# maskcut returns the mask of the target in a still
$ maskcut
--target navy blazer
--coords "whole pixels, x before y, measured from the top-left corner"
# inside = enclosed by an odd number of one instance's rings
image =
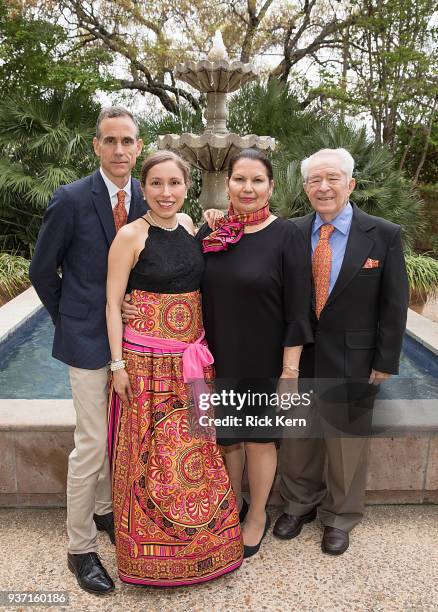
[[[42,302],[48,311],[55,325],[55,331],[52,355],[71,366],[87,369],[99,369],[110,361],[110,352],[106,324],[106,285],[108,252],[116,233],[108,190],[99,170],[91,175],[57,189],[45,213],[30,268],[30,279]],[[147,209],[138,181],[131,178],[131,198],[128,222],[135,220],[145,213]],[[62,277],[57,273],[60,267],[62,271]]]

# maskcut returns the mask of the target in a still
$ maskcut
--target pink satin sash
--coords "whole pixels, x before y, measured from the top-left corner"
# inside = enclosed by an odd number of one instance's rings
[[[206,344],[202,343],[205,335],[204,331],[194,343],[188,343],[176,340],[156,337],[140,334],[127,325],[124,330],[124,337],[129,342],[137,343],[147,348],[163,350],[172,353],[183,353],[182,357],[183,367],[183,379],[185,383],[196,380],[204,380],[204,375],[203,368],[213,364],[214,360],[212,355]]]

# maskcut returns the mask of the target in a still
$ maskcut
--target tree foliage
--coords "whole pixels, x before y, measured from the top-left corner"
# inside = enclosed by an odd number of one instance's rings
[[[294,69],[306,57],[340,45],[339,33],[356,19],[355,14],[336,3],[328,4],[326,0],[299,0],[284,2],[277,0],[240,0],[211,2],[207,0],[188,1],[184,0],[165,0],[161,2],[138,2],[134,0],[103,0],[98,3],[88,0],[46,0],[40,4],[49,15],[56,7],[78,44],[86,48],[98,47],[108,50],[114,58],[113,74],[117,71],[117,88],[155,96],[165,110],[177,115],[182,104],[197,111],[204,106],[205,98],[175,80],[174,69],[178,62],[205,57],[210,47],[214,31],[220,28],[231,57],[245,62],[254,61],[262,54],[279,60],[270,69],[272,77],[286,82]]]
[[[438,113],[435,111],[429,118],[427,124],[420,120],[411,124],[400,122],[397,127],[397,141],[398,145],[396,155],[399,162],[399,167],[404,169],[410,176],[414,177],[416,183],[435,185],[438,189]]]
[[[27,9],[19,2],[0,0],[0,83],[4,94],[0,104],[0,250],[26,256],[31,255],[44,210],[55,189],[61,184],[70,182],[88,173],[95,165],[91,142],[99,106],[93,99],[96,89],[111,86],[109,81],[98,72],[109,58],[108,53],[101,48],[83,48],[71,40],[65,28],[42,15],[35,8]]]
[[[133,0],[0,0],[0,82],[5,96],[0,105],[0,248],[29,255],[43,209],[55,187],[88,173],[96,164],[89,144],[98,109],[95,94],[103,90],[136,95],[127,104],[145,109],[140,129],[148,151],[161,133],[202,132],[204,97],[174,77],[176,63],[206,56],[215,29],[220,28],[231,58],[255,62],[265,75],[264,84],[250,84],[231,98],[229,128],[236,132],[275,136],[279,145],[274,156],[277,178],[275,205],[284,216],[308,211],[297,162],[321,146],[345,146],[356,157],[358,186],[351,198],[368,211],[404,224],[407,242],[412,242],[422,225],[422,207],[403,171],[416,181],[434,181],[436,165],[436,107],[437,103],[436,8],[431,0],[287,0],[239,0],[211,2],[204,0],[163,0],[158,3]],[[195,217],[200,214],[195,202],[200,182],[197,174],[187,207]],[[140,95],[145,97],[147,104],[137,104]]]
[[[8,98],[0,103],[0,251],[9,251],[28,257],[32,252],[44,210],[55,189],[61,185],[75,180],[89,173],[96,163],[92,153],[91,144],[98,107],[80,94],[74,92],[68,95],[56,93],[50,95],[45,99],[26,101],[17,96]]]
[[[437,92],[437,28],[438,12],[434,0],[222,0],[212,3],[208,0],[163,0],[159,2],[139,2],[135,0],[40,0],[9,0],[8,4],[15,2],[24,16],[34,22],[23,27],[18,39],[38,40],[44,27],[43,19],[54,22],[53,15],[59,15],[63,26],[56,25],[41,50],[42,65],[24,62],[34,73],[30,77],[62,82],[64,78],[87,88],[111,89],[127,96],[130,104],[138,104],[139,94],[153,101],[147,108],[171,113],[180,120],[184,111],[202,113],[206,98],[175,78],[176,63],[206,57],[215,29],[221,30],[231,58],[256,63],[270,81],[278,80],[293,87],[301,108],[339,112],[341,119],[358,118],[371,125],[376,142],[387,144],[396,155],[402,149],[399,159],[402,168],[411,145],[420,150],[417,167],[406,165],[416,183],[432,149],[432,127],[436,118]],[[44,67],[47,58],[56,56],[57,60],[50,71]],[[400,123],[406,127],[407,136],[399,131]]]
[[[341,55],[336,53],[321,64],[318,83],[313,92],[329,103],[344,116],[359,116],[364,119],[370,118],[376,144],[385,143],[394,153],[401,148],[399,125],[403,125],[403,131],[408,134],[403,143],[403,152],[408,151],[411,140],[421,140],[421,150],[427,155],[430,139],[430,128],[435,118],[438,93],[437,19],[438,15],[436,2],[432,0],[353,0],[352,7],[357,16],[353,24],[343,30],[344,41]],[[424,161],[420,154],[418,166],[413,169],[412,175],[416,183]]]
[[[102,47],[82,47],[71,41],[65,28],[54,22],[15,8],[13,3],[0,0],[0,81],[3,92],[20,93],[26,98],[37,97],[51,91],[69,91],[80,88],[84,95],[94,94],[97,89],[111,89],[113,81],[109,76],[105,77],[100,74],[100,69],[111,61],[110,54]]]

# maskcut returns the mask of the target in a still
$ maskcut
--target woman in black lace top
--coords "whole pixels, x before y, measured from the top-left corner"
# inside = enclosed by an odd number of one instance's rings
[[[107,321],[112,360],[113,379],[110,395],[109,448],[113,482],[113,504],[118,567],[121,580],[134,584],[177,586],[206,581],[233,570],[241,565],[243,550],[237,505],[223,461],[215,440],[192,426],[190,411],[192,400],[187,383],[189,379],[203,380],[212,375],[212,358],[205,343],[199,290],[204,264],[199,244],[195,241],[193,223],[187,215],[178,213],[184,202],[189,180],[189,166],[172,152],[164,151],[149,156],[143,163],[141,185],[150,209],[146,215],[120,229],[110,249],[107,288]],[[123,328],[120,307],[128,285],[137,314]]]

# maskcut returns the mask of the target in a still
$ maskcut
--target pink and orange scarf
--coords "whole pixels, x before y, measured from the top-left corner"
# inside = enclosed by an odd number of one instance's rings
[[[269,203],[268,201],[262,208],[254,212],[239,214],[235,214],[234,210],[231,203],[227,215],[221,219],[217,221],[217,228],[208,236],[202,240],[203,253],[224,251],[228,250],[228,246],[236,244],[242,237],[244,233],[244,227],[247,225],[256,225],[266,220],[270,216]]]

